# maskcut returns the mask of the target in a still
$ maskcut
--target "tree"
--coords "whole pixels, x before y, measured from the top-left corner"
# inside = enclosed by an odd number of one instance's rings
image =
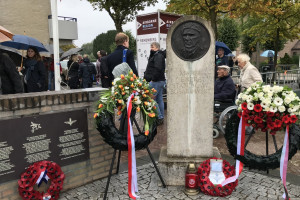
[[[86,0],[91,3],[94,9],[99,9],[99,11],[106,10],[110,16],[113,20],[114,21],[117,32],[123,32],[122,25],[126,24],[128,22],[133,20],[138,13],[138,11],[144,10],[145,7],[153,5],[159,1],[156,0]]]
[[[67,51],[72,48],[76,48],[77,47],[73,44],[68,44],[66,45],[60,45],[60,47],[64,52]]]
[[[230,15],[234,16],[234,11],[236,10],[235,6],[238,6],[240,2],[239,0],[166,0],[164,1],[168,4],[167,7],[167,11],[187,15],[197,15],[211,21],[211,25],[215,33],[215,37],[218,41],[218,36],[217,25],[218,19],[221,14],[230,13]]]
[[[218,28],[218,37],[219,35],[218,41],[224,42],[231,50],[235,50],[238,47],[239,43],[238,43],[240,36],[239,24],[235,21],[234,20],[227,17],[225,17],[221,22]]]
[[[88,54],[89,55],[93,53],[93,42],[89,42],[91,43],[86,43],[81,46],[82,49],[81,53],[84,54]]]
[[[280,41],[284,40],[293,39],[300,39],[299,31],[300,33],[300,5],[297,1],[293,0],[257,0],[261,3],[256,2],[258,1],[252,2],[255,0],[246,0],[246,6],[248,6],[248,11],[250,16],[262,19],[258,24],[254,25],[243,33],[254,37],[254,43],[260,42],[261,44],[265,44],[267,40],[273,42],[274,46],[275,56],[274,60],[274,64],[271,70],[273,71],[276,69],[277,61],[277,55],[280,48]]]
[[[112,53],[115,49],[116,48],[115,39],[117,32],[116,30],[110,30],[105,33],[102,33],[100,34],[94,39],[93,44],[93,54],[96,56],[97,51],[101,50],[105,50],[108,54]],[[129,49],[133,51],[134,55],[136,55],[136,41],[134,37],[131,32],[131,31],[127,30],[129,31],[125,31],[125,34],[127,34],[129,38]]]

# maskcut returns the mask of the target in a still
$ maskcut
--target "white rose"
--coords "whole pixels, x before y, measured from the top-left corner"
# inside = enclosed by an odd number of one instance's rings
[[[284,112],[286,110],[285,106],[282,106],[282,105],[278,107],[279,112]]]
[[[292,108],[288,108],[288,112],[291,113],[292,113]]]
[[[258,93],[258,97],[261,98],[265,97],[264,96],[264,94],[265,93],[262,92]]]
[[[253,110],[254,108],[254,104],[252,103],[248,103],[247,106],[248,110]]]
[[[265,101],[263,101],[259,104],[264,108],[265,108],[269,106],[269,104]]]
[[[270,111],[275,113],[276,111],[277,113],[277,108],[272,106],[270,107]]]
[[[281,106],[283,102],[283,101],[280,97],[276,97],[274,100],[274,104],[278,106]]]
[[[265,107],[263,111],[268,111],[266,112],[270,111],[270,107]]]
[[[243,101],[247,100],[248,96],[249,95],[243,94],[242,96],[242,100],[245,100]]]
[[[286,104],[290,104],[292,100],[290,100],[292,99],[288,97],[290,96],[286,96],[284,100],[285,105]]]
[[[283,89],[283,87],[279,86],[274,86],[273,89],[275,93],[281,92]]]
[[[128,90],[130,88],[127,86],[125,86],[125,90]]]
[[[250,101],[251,103],[253,99],[251,95],[249,95],[246,100],[249,104]]]

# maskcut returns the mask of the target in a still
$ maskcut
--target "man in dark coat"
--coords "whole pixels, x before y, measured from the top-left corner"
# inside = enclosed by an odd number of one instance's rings
[[[6,53],[1,53],[0,51],[0,69],[1,85],[2,93],[5,94],[10,94],[21,93],[23,92],[23,88],[20,75],[19,74],[14,63]]]
[[[218,66],[217,75],[218,73],[218,78],[215,82],[214,95],[214,99],[223,100],[227,99],[231,99],[234,100],[235,96],[235,85],[233,81],[230,76],[229,71],[230,73],[230,69],[229,67],[225,65],[220,65],[222,66]]]
[[[144,78],[149,82],[150,82],[150,86],[154,88],[157,92],[155,95],[155,101],[157,102],[158,106],[158,114],[159,112],[158,119],[158,125],[159,125],[163,123],[164,115],[164,113],[163,90],[165,85],[165,54],[161,51],[160,50],[160,44],[154,41],[151,45],[151,49],[149,58],[146,70],[144,74]]]
[[[83,58],[83,64],[82,62],[79,66],[78,74],[80,81],[81,79],[82,84],[82,88],[91,88],[93,83],[93,79],[95,79],[96,73],[96,69],[94,64],[89,61],[88,55],[84,55]]]
[[[123,62],[123,50],[126,49],[127,49],[126,56],[126,61],[132,70],[134,74],[136,74],[138,77],[138,73],[135,65],[133,52],[127,48],[129,48],[129,38],[126,34],[121,32],[116,35],[115,40],[117,47],[114,52],[107,56],[107,66],[109,71],[109,75],[108,77],[110,85],[110,87],[114,77],[112,73],[114,67]]]

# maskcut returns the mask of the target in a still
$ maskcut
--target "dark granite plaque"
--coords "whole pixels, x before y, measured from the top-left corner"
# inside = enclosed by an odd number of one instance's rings
[[[173,50],[177,56],[183,60],[190,61],[194,61],[199,59],[203,57],[207,52],[210,46],[211,40],[210,35],[206,27],[201,23],[197,21],[185,21],[177,26],[173,32],[171,38],[171,45]]]
[[[89,159],[88,125],[87,118],[87,110],[80,110],[41,115],[37,116],[12,119],[0,121],[0,183],[6,182],[6,181],[20,178],[20,174],[24,172],[25,168],[31,164],[38,161],[45,160],[53,161],[62,166],[71,164]]]

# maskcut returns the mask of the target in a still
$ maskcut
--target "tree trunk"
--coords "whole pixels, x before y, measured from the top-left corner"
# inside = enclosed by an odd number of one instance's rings
[[[277,60],[278,56],[277,56],[279,48],[279,41],[280,37],[279,39],[280,30],[278,27],[277,29],[275,43],[275,50],[274,48],[275,53],[274,58],[274,62],[272,71],[275,71],[276,69],[277,64]]]
[[[213,31],[214,29],[215,35],[215,39],[218,40],[217,24],[217,12],[216,14],[215,4],[216,4],[214,0],[211,0],[210,3],[209,13],[210,17],[211,24]]]
[[[114,21],[116,29],[116,30],[119,34],[119,32],[123,32],[122,26],[122,22],[118,22],[121,20],[116,20]]]

